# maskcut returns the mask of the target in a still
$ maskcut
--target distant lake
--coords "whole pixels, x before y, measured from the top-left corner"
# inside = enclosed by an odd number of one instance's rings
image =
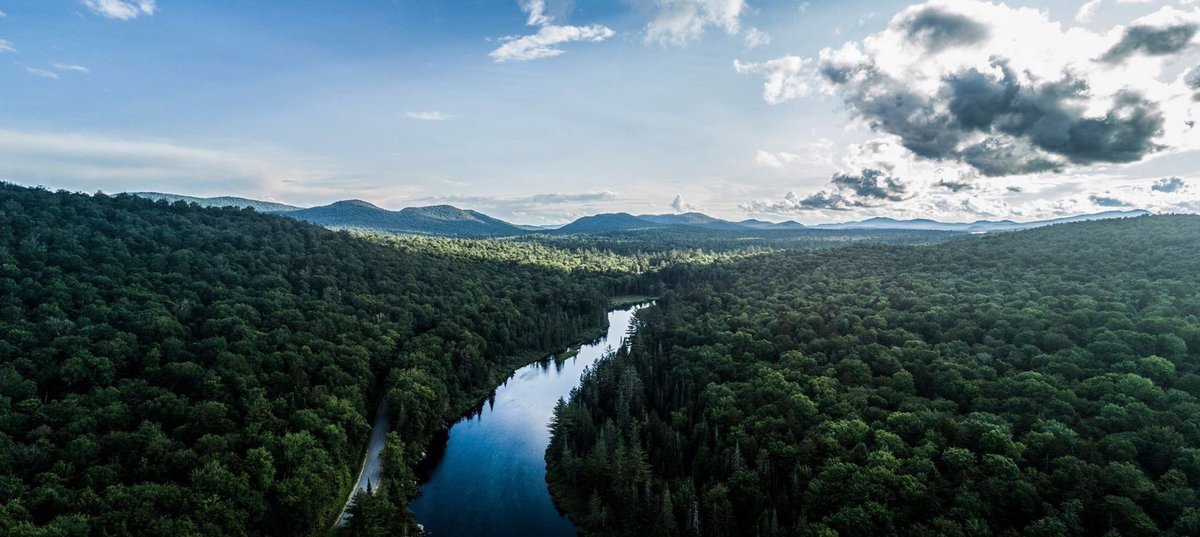
[[[462,419],[450,428],[442,451],[435,444],[430,462],[434,465],[410,507],[429,536],[436,537],[506,537],[549,536],[574,537],[577,533],[572,523],[557,511],[547,490],[544,454],[550,438],[548,427],[557,401],[568,396],[572,388],[577,386],[584,370],[611,349],[620,346],[638,306],[610,312],[608,334],[597,343],[583,346],[577,355],[560,363],[550,360],[532,364],[517,370],[478,414]]]

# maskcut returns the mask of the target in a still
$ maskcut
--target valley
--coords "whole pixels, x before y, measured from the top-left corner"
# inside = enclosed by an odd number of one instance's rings
[[[6,484],[18,493],[2,527],[57,533],[74,525],[119,535],[135,524],[183,534],[212,531],[269,535],[340,534],[516,535],[553,528],[590,535],[786,535],[787,529],[842,534],[1062,528],[1081,534],[1187,534],[1199,515],[1191,506],[1200,470],[1192,409],[1200,399],[1194,355],[1196,216],[1146,216],[1067,223],[1008,233],[974,235],[938,230],[756,230],[771,241],[737,241],[727,231],[651,222],[648,229],[472,238],[327,230],[284,215],[124,196],[83,195],[4,186],[8,297],[1,346]],[[1090,509],[1117,509],[1123,514],[1104,521]],[[849,483],[871,483],[867,497]],[[1029,396],[1049,410],[1032,412]],[[654,305],[625,310],[654,296]]]
[[[1200,537],[1200,0],[488,0],[372,1],[0,0],[0,537]]]

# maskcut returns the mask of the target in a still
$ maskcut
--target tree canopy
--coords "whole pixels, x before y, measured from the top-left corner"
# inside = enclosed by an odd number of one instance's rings
[[[450,239],[361,237],[248,210],[151,201],[131,196],[84,195],[0,185],[0,535],[302,535],[327,528],[339,510],[360,463],[373,409],[386,397],[402,439],[389,445],[390,459],[414,465],[430,435],[476,403],[518,363],[595,333],[603,322],[609,296],[640,291],[637,274],[626,266],[586,268],[520,243],[459,243]],[[413,485],[409,476],[387,494],[395,526],[412,525],[402,514]]]
[[[782,252],[692,269],[692,277],[641,314],[632,344],[598,363],[571,397],[557,407],[547,459],[552,492],[586,535],[826,536],[839,535],[1200,535],[1200,217],[1161,216],[1075,224],[913,247],[861,245],[837,249]]]

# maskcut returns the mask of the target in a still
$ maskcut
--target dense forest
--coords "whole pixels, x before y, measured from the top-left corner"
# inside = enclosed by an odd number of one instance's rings
[[[555,413],[547,459],[552,492],[586,535],[713,536],[907,535],[914,536],[1200,535],[1200,217],[1156,216],[1056,226],[925,246],[854,245],[847,248],[782,252],[689,269],[688,281],[642,312],[630,344],[599,363]]]
[[[0,185],[0,534],[17,536],[134,535],[307,535],[327,533],[353,483],[376,407],[386,401],[394,427],[382,455],[384,477],[380,494],[359,496],[344,535],[415,535],[407,503],[417,493],[413,470],[434,433],[475,406],[517,366],[599,332],[612,298],[626,294],[663,296],[640,315],[629,345],[597,364],[555,413],[547,460],[554,497],[587,535],[785,536],[790,535],[1198,535],[1200,525],[1200,217],[1152,217],[1074,224],[981,237],[934,232],[829,231],[748,238],[718,230],[682,234],[672,228],[583,236],[472,240],[340,232],[248,209],[214,208],[128,196],[84,195]]]
[[[901,245],[923,244],[970,236],[961,232],[911,229],[822,229],[810,228],[788,229],[711,229],[692,226],[673,225],[642,229],[607,231],[564,235],[548,234],[521,236],[519,240],[561,249],[606,251],[625,256],[674,254],[688,261],[695,254],[766,252],[784,249],[803,249],[839,247],[862,242]]]
[[[397,431],[384,454],[389,490],[367,501],[358,528],[374,515],[400,534],[415,527],[402,513],[413,490],[410,470],[431,434],[482,399],[515,365],[579,339],[596,335],[612,295],[645,291],[632,263],[582,266],[571,256],[520,243],[466,244],[447,239],[362,237],[249,210],[151,201],[131,196],[92,196],[0,185],[0,534],[17,536],[132,535],[299,535],[325,532],[341,507],[359,465],[374,409],[381,400],[389,401]]]

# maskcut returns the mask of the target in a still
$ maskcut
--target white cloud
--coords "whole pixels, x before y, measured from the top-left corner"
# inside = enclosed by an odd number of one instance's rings
[[[801,157],[793,153],[783,152],[774,153],[759,149],[756,153],[755,162],[759,165],[778,169],[795,162],[799,161]]]
[[[783,169],[802,163],[806,172],[824,173],[837,169],[834,162],[836,154],[833,141],[826,138],[816,138],[809,141],[787,144],[787,150],[781,151],[771,151],[760,149],[756,151],[754,160],[757,165],[777,169]]]
[[[701,210],[700,206],[686,202],[681,195],[676,195],[669,206],[674,212],[679,213],[697,212]]]
[[[719,27],[732,36],[740,31],[740,17],[747,7],[745,0],[646,0],[650,5],[658,11],[646,28],[646,41],[664,44],[681,45],[701,37],[707,27]]]
[[[764,75],[766,79],[763,86],[763,97],[766,102],[773,105],[782,103],[809,94],[812,89],[812,82],[813,76],[807,67],[813,61],[795,56],[786,56],[760,63],[745,63],[735,59],[733,65],[736,72],[741,73],[755,73]]]
[[[406,117],[413,119],[425,121],[445,121],[453,118],[452,117],[439,111],[409,111],[405,113]]]
[[[56,80],[60,78],[58,74],[52,71],[48,70],[30,67],[25,67],[25,70],[29,73],[33,75],[41,78],[52,79]]]
[[[0,129],[0,179],[25,184],[44,184],[67,189],[89,191],[99,189],[111,192],[149,190],[210,195],[244,195],[277,199],[281,193],[297,200],[299,196],[344,197],[351,194],[366,195],[365,188],[343,182],[343,176],[324,171],[325,163],[269,147],[240,143],[225,147],[203,148],[170,142],[117,138],[103,135],[75,133],[35,132]]]
[[[739,205],[743,212],[752,215],[793,217],[802,214],[806,221],[841,221],[869,216],[887,216],[895,218],[932,218],[945,221],[967,221],[986,218],[993,219],[1035,220],[1110,210],[1139,208],[1157,212],[1200,212],[1200,188],[1194,188],[1187,177],[1146,177],[1143,172],[1126,174],[1100,171],[1083,171],[1050,176],[1036,174],[1006,177],[984,178],[968,166],[952,162],[936,162],[917,157],[902,146],[897,137],[884,137],[861,144],[852,145],[840,164],[840,170],[824,188],[796,189],[779,198],[761,198]]]
[[[76,64],[71,64],[55,63],[51,65],[55,70],[66,72],[73,72],[86,74],[91,72],[88,68],[84,66]]]
[[[1102,1],[1103,0],[1089,0],[1079,7],[1074,17],[1075,21],[1083,23],[1090,22],[1094,16]]]
[[[617,209],[620,197],[612,191],[602,190],[573,193],[548,193],[520,196],[461,195],[429,196],[412,199],[410,202],[425,204],[451,204],[459,207],[481,211],[488,215],[512,221],[535,222],[544,224],[568,222],[582,216]]]
[[[82,0],[83,5],[93,12],[106,18],[122,20],[128,20],[136,18],[141,15],[152,15],[157,11],[156,0]]]
[[[771,42],[771,37],[769,33],[758,29],[754,27],[750,27],[745,33],[745,41],[747,49],[752,49],[767,45]]]
[[[1088,23],[1092,21],[1097,11],[1104,2],[1104,0],[1089,0],[1080,6],[1075,15],[1075,21],[1081,23]],[[1144,5],[1157,3],[1161,0],[1114,0],[1118,4],[1140,4]],[[1198,0],[1179,0],[1178,3],[1185,6],[1196,3]]]
[[[909,7],[894,17],[885,30],[835,49],[822,50],[817,68],[827,92],[841,97],[854,118],[872,130],[898,136],[904,146],[924,158],[967,162],[986,175],[1008,175],[1127,164],[1171,152],[1200,148],[1200,134],[1188,122],[1200,111],[1184,83],[1164,69],[1170,60],[1186,49],[1200,26],[1200,10],[1184,11],[1168,7],[1102,34],[1049,19],[1046,11],[964,0],[954,2],[936,1]]]
[[[16,52],[16,49],[10,41],[4,39],[0,39],[0,53],[7,53]]]
[[[527,25],[534,26],[541,26],[550,24],[554,17],[546,15],[546,5],[544,0],[521,0],[520,5],[522,10],[528,12]]]
[[[5,12],[1,11],[0,12],[0,18],[8,17],[7,16],[7,14]]]
[[[557,45],[572,42],[601,42],[613,36],[614,32],[609,28],[601,25],[579,26],[561,26],[551,25],[541,27],[537,33],[509,39],[488,55],[496,62],[527,61],[557,56],[566,52]]]
[[[490,52],[489,56],[497,63],[513,61],[527,61],[558,56],[565,52],[559,45],[572,42],[601,42],[615,35],[614,31],[605,26],[596,24],[585,26],[555,25],[551,23],[557,18],[548,14],[546,0],[520,0],[519,5],[527,14],[527,25],[540,27],[536,33],[522,36],[510,36],[501,38],[502,44]]]

